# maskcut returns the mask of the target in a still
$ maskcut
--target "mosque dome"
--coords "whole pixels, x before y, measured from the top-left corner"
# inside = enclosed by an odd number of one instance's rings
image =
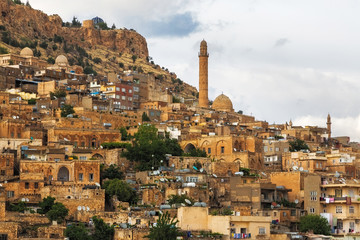
[[[22,49],[20,53],[20,55],[24,57],[29,57],[27,56],[32,57],[35,55],[33,55],[33,51],[28,47],[26,47]]]
[[[64,55],[60,55],[56,58],[55,63],[56,65],[61,66],[66,66],[68,65],[68,61],[67,59]]]
[[[215,99],[212,105],[212,108],[217,111],[232,112],[234,111],[232,101],[231,102],[230,98],[223,94],[221,94]]]

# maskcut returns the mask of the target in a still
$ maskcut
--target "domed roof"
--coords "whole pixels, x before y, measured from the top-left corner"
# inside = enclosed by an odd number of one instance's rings
[[[26,47],[22,49],[20,53],[20,55],[25,57],[26,56],[34,56],[33,53],[33,51],[28,47]]]
[[[60,55],[56,58],[55,63],[55,64],[59,65],[64,66],[68,65],[68,61],[67,59],[64,55]]]
[[[230,98],[223,94],[221,94],[215,99],[212,105],[212,108],[217,111],[233,112],[234,111],[232,101],[231,102]]]
[[[200,45],[203,46],[207,46],[207,43],[204,39],[202,40]]]

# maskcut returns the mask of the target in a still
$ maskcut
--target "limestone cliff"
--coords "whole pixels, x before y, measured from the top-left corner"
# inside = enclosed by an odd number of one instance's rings
[[[179,89],[177,95],[181,95],[185,97],[192,97],[196,95],[197,90],[192,86],[185,84],[181,85],[176,79],[176,75],[169,72],[166,68],[162,68],[149,60],[149,56],[146,39],[134,30],[121,29],[107,30],[103,30],[97,29],[89,25],[78,27],[73,27],[65,26],[59,15],[53,15],[49,16],[41,11],[33,9],[27,6],[15,4],[10,0],[0,0],[0,29],[1,45],[13,53],[19,53],[22,47],[28,46],[34,50],[35,55],[50,62],[54,60],[58,55],[63,54],[67,56],[71,65],[79,65],[84,68],[89,67],[102,75],[111,72],[119,72],[130,69],[146,73],[151,73],[164,79],[164,86],[174,89]]]

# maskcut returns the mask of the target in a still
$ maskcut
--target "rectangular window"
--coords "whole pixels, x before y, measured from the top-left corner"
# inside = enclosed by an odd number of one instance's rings
[[[116,87],[116,91],[120,91],[120,88],[118,87]]]
[[[83,173],[79,173],[79,181],[83,181]]]
[[[6,159],[6,166],[10,166],[10,160],[8,159]]]
[[[208,154],[211,154],[211,148],[208,148]]]
[[[29,189],[29,182],[25,182],[25,189]]]
[[[141,219],[136,219],[136,223],[137,225],[141,224]]]
[[[87,157],[85,156],[80,156],[80,160],[87,160]]]
[[[5,170],[1,170],[0,173],[1,176],[5,176]]]
[[[336,213],[342,213],[342,206],[336,206]]]
[[[34,188],[37,189],[38,187],[38,182],[35,182],[34,184]]]
[[[14,197],[14,191],[7,191],[7,197],[10,198]]]
[[[95,174],[91,173],[89,175],[89,181],[93,181],[94,179],[94,175]]]
[[[311,213],[315,213],[315,209],[314,208],[310,208],[309,211]]]
[[[355,222],[350,222],[349,225],[349,229],[352,231],[356,230],[355,229]]]
[[[222,146],[221,149],[221,153],[224,153],[224,146]]]
[[[126,89],[124,88],[122,88],[122,92],[126,92]]]
[[[264,146],[264,152],[267,152],[268,150],[268,146]]]
[[[296,216],[296,210],[292,209],[294,210],[291,210],[291,216]]]
[[[262,227],[260,227],[259,230],[259,235],[265,235],[266,233],[266,228]]]
[[[349,206],[349,213],[352,214],[354,213],[354,206]]]
[[[132,91],[133,90],[129,89],[129,93],[132,93]]]
[[[126,100],[126,96],[122,96],[121,98],[122,100]]]
[[[187,178],[186,176],[186,181],[189,182],[196,182],[194,183],[198,182],[198,177],[194,177],[188,176]]]
[[[342,190],[340,189],[335,189],[335,197],[342,197]]]

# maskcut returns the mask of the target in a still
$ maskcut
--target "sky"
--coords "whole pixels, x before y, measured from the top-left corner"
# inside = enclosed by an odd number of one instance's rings
[[[270,123],[285,123],[291,119],[294,125],[314,125],[326,127],[326,117],[329,112],[332,118],[332,136],[350,136],[352,141],[360,141],[360,77],[360,1],[354,0],[289,0],[285,1],[281,0],[157,0],[61,0],[29,0],[32,7],[48,14],[58,14],[65,21],[71,21],[74,15],[81,21],[99,16],[110,26],[114,23],[117,28],[133,28],[147,39],[149,54],[156,63],[176,73],[179,78],[198,88],[198,53],[201,40],[205,39],[208,43],[209,61],[209,99],[213,100],[222,93],[230,97],[236,111],[242,110],[245,114],[255,116],[257,120],[264,120]]]

